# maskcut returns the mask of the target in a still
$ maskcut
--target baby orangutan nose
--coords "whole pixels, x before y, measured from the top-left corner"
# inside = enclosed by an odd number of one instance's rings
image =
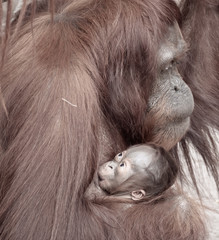
[[[113,171],[116,167],[117,163],[114,161],[110,161],[106,163],[103,165],[103,170],[108,171],[106,172],[110,171]]]
[[[106,179],[112,178],[114,176],[114,172],[116,168],[117,164],[115,161],[109,161],[107,162],[101,166],[98,172],[98,180],[101,181],[105,180]]]
[[[108,167],[112,169],[113,169],[113,166],[110,164],[108,164]]]

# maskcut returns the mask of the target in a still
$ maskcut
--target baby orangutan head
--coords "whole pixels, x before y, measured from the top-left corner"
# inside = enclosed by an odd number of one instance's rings
[[[114,195],[127,197],[133,200],[139,200],[150,197],[155,196],[161,193],[170,187],[174,183],[178,170],[176,162],[172,158],[165,150],[159,147],[152,145],[136,145],[116,155],[114,159],[100,166],[98,173],[98,182],[101,189],[110,195]]]

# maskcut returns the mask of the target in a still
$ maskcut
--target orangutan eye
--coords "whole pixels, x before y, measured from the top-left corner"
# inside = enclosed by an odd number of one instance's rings
[[[117,156],[118,160],[122,159],[123,155],[122,151],[121,154],[120,152]]]
[[[175,59],[174,59],[160,71],[162,72],[161,73],[167,72],[168,71],[178,64],[180,63]]]
[[[163,71],[164,71],[164,72],[169,70],[173,67],[174,63],[173,59],[170,64],[165,67]]]

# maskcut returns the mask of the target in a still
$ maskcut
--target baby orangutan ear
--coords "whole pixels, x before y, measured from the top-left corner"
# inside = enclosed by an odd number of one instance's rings
[[[146,194],[144,190],[136,190],[138,191],[133,191],[131,192],[131,196],[132,200],[141,200],[145,195]]]

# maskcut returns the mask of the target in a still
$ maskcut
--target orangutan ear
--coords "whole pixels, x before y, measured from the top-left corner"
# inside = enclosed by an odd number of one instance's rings
[[[132,200],[141,200],[145,195],[146,194],[144,190],[136,190],[138,191],[133,191],[131,192],[131,196]]]

